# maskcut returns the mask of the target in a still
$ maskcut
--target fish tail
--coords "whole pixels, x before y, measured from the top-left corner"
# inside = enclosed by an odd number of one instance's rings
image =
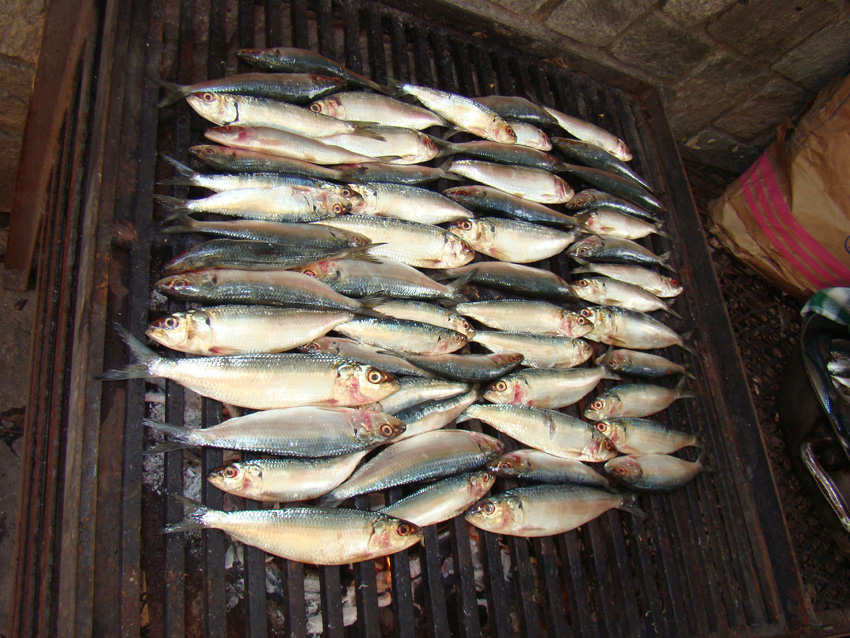
[[[668,305],[665,304],[664,308],[663,308],[666,312],[679,319],[683,319],[682,315]]]
[[[692,331],[681,335],[680,343],[678,345],[691,354],[695,356],[699,356],[695,348],[687,344],[686,341],[691,339],[693,333]]]
[[[192,445],[190,439],[191,431],[187,428],[159,422],[145,418],[141,422],[144,426],[149,428],[164,435],[168,440],[148,448],[145,453],[149,454],[162,453],[185,448]]]
[[[170,213],[165,219],[166,222],[175,220],[186,216],[192,213],[186,200],[164,195],[156,194],[152,197]]]
[[[184,519],[174,524],[168,525],[163,529],[163,533],[168,533],[181,532],[202,529],[208,527],[204,521],[204,516],[211,510],[202,504],[198,502],[177,494],[171,496],[184,505]]]
[[[317,501],[317,506],[325,508],[329,508],[329,509],[338,507],[347,497],[341,498],[335,496],[333,491],[328,493],[323,496]]]
[[[331,259],[353,259],[373,263],[381,263],[381,259],[367,252],[369,250],[376,247],[385,245],[384,241],[377,243],[371,243],[366,245],[349,247],[328,258]]]
[[[185,88],[177,84],[156,78],[151,78],[162,88],[169,92],[165,97],[163,97],[157,105],[158,108],[169,106],[179,101],[185,97]]]
[[[660,265],[665,268],[671,272],[679,274],[678,272],[674,267],[669,264],[669,260],[671,256],[671,251],[668,251],[659,256],[661,263]]]
[[[623,495],[623,502],[616,508],[621,510],[626,511],[640,518],[646,518],[646,512],[637,505],[638,495],[633,493],[628,493]]]
[[[201,175],[190,167],[171,157],[163,154],[162,158],[175,169],[175,177],[159,181],[156,184],[165,185],[193,186],[197,184],[197,178]]]
[[[150,365],[162,358],[142,343],[139,339],[135,338],[126,328],[116,323],[114,326],[119,335],[129,348],[136,361],[123,368],[104,371],[98,378],[102,380],[123,380],[150,377]]]
[[[696,396],[696,393],[691,390],[686,389],[686,378],[683,376],[675,387],[677,398],[691,398]]]
[[[473,268],[468,272],[456,279],[445,287],[450,290],[453,299],[461,297],[460,290],[469,283],[474,278],[478,271],[477,269]]]
[[[671,235],[664,231],[660,228],[661,224],[659,223],[655,225],[655,227],[654,234],[672,241],[674,239]]]
[[[374,309],[374,307],[382,304],[388,302],[388,297],[378,294],[371,294],[356,300],[360,303],[359,309],[354,310],[355,314],[381,319],[387,319],[386,315]]]
[[[182,223],[178,224],[162,229],[161,232],[167,234],[201,232],[198,228],[198,221],[190,216],[187,216],[181,220]]]
[[[614,345],[609,345],[608,349],[599,357],[594,362],[596,366],[600,366],[604,367],[605,362],[610,355],[614,348]]]

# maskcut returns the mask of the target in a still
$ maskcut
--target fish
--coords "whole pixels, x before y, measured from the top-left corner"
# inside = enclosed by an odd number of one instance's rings
[[[615,491],[609,480],[581,461],[557,457],[538,450],[528,449],[522,449],[506,453],[490,462],[488,466],[489,471],[500,477],[527,480],[545,483],[560,483],[600,488],[610,492]]]
[[[353,206],[350,212],[354,215],[372,215],[384,217],[391,217],[408,221],[429,224],[438,224],[473,218],[473,214],[460,204],[436,192],[414,186],[395,184],[369,183],[365,184],[349,184],[350,188],[360,196],[360,202]]]
[[[546,133],[535,126],[527,123],[516,121],[508,121],[509,126],[513,129],[517,139],[516,145],[532,148],[540,151],[547,152],[552,150],[553,146],[549,137]]]
[[[459,160],[453,159],[445,170],[498,189],[510,194],[543,204],[560,204],[568,201],[574,196],[574,191],[563,179],[544,170],[519,166],[511,166],[475,160]]]
[[[401,353],[410,353],[424,355],[435,355],[453,352],[467,345],[467,336],[454,330],[416,321],[401,320],[392,318],[381,319],[363,316],[335,326],[335,331],[359,342],[382,349],[394,350]]]
[[[331,337],[321,337],[300,347],[301,351],[311,353],[323,353],[337,355],[351,360],[370,365],[395,375],[412,375],[416,377],[433,377],[432,374],[410,363],[401,357],[384,352],[374,347],[358,343],[350,339]]]
[[[306,103],[343,89],[346,83],[340,78],[307,73],[245,73],[210,80],[190,85],[182,86],[162,80],[157,80],[158,84],[169,93],[157,104],[160,108],[173,104],[189,95],[200,93],[235,94],[271,98],[291,103]]]
[[[480,433],[463,430],[436,430],[405,440],[388,447],[354,472],[350,478],[323,497],[322,503],[334,505],[354,496],[405,484],[423,482],[473,470],[483,466],[503,452],[504,446],[501,441]]]
[[[597,365],[603,366],[614,373],[618,373],[633,376],[653,378],[661,378],[679,374],[693,377],[684,366],[675,363],[661,356],[652,354],[625,349],[610,350],[596,361]]]
[[[550,369],[533,368],[516,371],[493,382],[485,390],[483,397],[493,403],[519,405],[548,409],[556,409],[574,404],[589,393],[602,380],[611,376],[603,367],[590,368]]]
[[[616,494],[592,487],[571,485],[539,485],[511,489],[502,494],[486,497],[465,512],[465,519],[474,526],[493,533],[527,537],[551,536],[572,530],[596,518],[611,509],[620,509],[641,517],[646,516],[634,503],[634,495]]]
[[[702,454],[694,463],[676,457],[664,454],[636,454],[627,456],[622,456],[607,462],[603,468],[603,472],[617,483],[633,490],[651,492],[666,492],[680,488],[695,478],[704,468],[702,461]]]
[[[369,254],[395,260],[413,267],[441,269],[454,268],[467,264],[474,258],[475,252],[459,238],[453,234],[437,226],[389,218],[377,217],[366,215],[346,215],[320,220],[318,223],[356,232],[369,237],[374,243],[383,245],[369,249]]]
[[[673,270],[669,263],[670,253],[665,253],[660,256],[653,253],[639,244],[627,239],[622,239],[610,236],[601,236],[591,235],[574,243],[567,251],[567,256],[576,257],[586,261],[605,261],[638,265],[657,265]]]
[[[412,95],[427,108],[452,123],[461,130],[467,131],[485,139],[511,144],[516,142],[516,135],[511,127],[506,123],[504,119],[489,108],[467,97],[427,87],[410,84],[396,84],[395,88],[402,94]]]
[[[320,165],[366,162],[372,162],[374,158],[349,151],[343,148],[326,143],[324,141],[273,128],[254,126],[220,126],[205,131],[204,136],[210,140],[233,148],[256,151],[285,158],[298,160]]]
[[[335,327],[354,318],[354,314],[350,312],[329,311],[261,306],[228,305],[202,308],[174,313],[151,322],[145,334],[151,339],[174,350],[204,356],[283,352],[310,342],[324,335]]]
[[[326,144],[346,149],[352,152],[375,159],[386,158],[389,163],[406,165],[427,162],[438,156],[440,150],[432,138],[421,132],[395,126],[370,126],[355,132],[333,134],[321,137],[321,141]]]
[[[194,213],[204,212],[246,218],[285,222],[311,222],[346,213],[351,209],[351,202],[329,190],[300,186],[296,187],[280,186],[268,188],[256,188],[236,189],[217,193],[201,199],[183,199],[157,194],[153,195],[155,200],[170,212],[167,222]]]
[[[162,158],[175,169],[175,178],[161,180],[156,183],[162,185],[196,186],[217,192],[249,188],[268,188],[284,186],[295,187],[315,187],[333,191],[347,198],[351,195],[342,194],[343,189],[336,184],[309,177],[296,175],[284,175],[277,173],[247,173],[225,174],[215,173],[209,174],[197,172],[188,166],[170,157],[163,155]]]
[[[636,350],[643,350],[661,348],[677,345],[696,355],[695,351],[686,344],[683,337],[667,326],[643,313],[615,307],[595,306],[581,310],[581,314],[594,324],[593,330],[584,337],[609,345]]]
[[[566,164],[561,168],[561,172],[566,172],[573,176],[578,178],[591,185],[601,189],[638,206],[656,213],[663,213],[666,209],[665,205],[656,197],[642,186],[632,180],[604,170],[571,164]]]
[[[237,58],[260,69],[278,72],[294,72],[321,73],[345,79],[348,85],[364,88],[368,88],[380,92],[386,92],[387,88],[371,80],[316,52],[305,49],[286,47],[276,47],[263,49],[240,49],[236,51]]]
[[[414,523],[421,527],[438,524],[461,514],[469,507],[488,493],[495,483],[495,479],[489,472],[479,470],[454,476],[435,482],[408,496],[380,510],[384,514]]]
[[[328,511],[322,508],[298,507],[275,509],[244,510],[227,512],[211,509],[187,499],[182,499],[188,508],[184,513],[184,520],[164,528],[166,533],[181,532],[199,529],[220,529],[239,541],[288,560],[319,565],[341,565],[383,557],[409,548],[423,539],[422,529],[410,522],[398,520],[381,513],[350,509]]]
[[[511,371],[521,364],[524,356],[520,353],[504,353],[484,355],[463,355],[453,353],[433,356],[403,354],[404,358],[418,367],[433,373],[441,377],[458,381],[477,383],[489,382]]]
[[[441,154],[460,154],[479,159],[502,164],[523,166],[548,171],[555,171],[561,167],[563,162],[557,158],[543,151],[519,144],[506,144],[484,140],[478,140],[461,143],[444,142],[440,140],[435,140],[438,145],[442,147]]]
[[[693,392],[684,388],[684,377],[674,389],[650,384],[626,384],[616,386],[597,396],[584,411],[584,417],[590,420],[597,421],[618,417],[636,417],[640,418],[652,415],[665,409],[678,399],[687,398],[696,396]]]
[[[316,459],[361,453],[393,440],[405,431],[405,424],[397,418],[378,412],[362,409],[305,406],[282,409],[271,409],[229,419],[217,425],[205,428],[186,428],[144,419],[143,424],[152,430],[165,436],[167,440],[148,449],[146,453],[160,453],[188,447],[211,447],[241,450],[287,457]]]
[[[122,380],[142,378],[164,378],[175,382],[203,396],[236,406],[258,410],[309,405],[353,407],[381,400],[398,389],[398,381],[394,376],[372,366],[359,364],[336,356],[303,354],[261,354],[171,359],[160,357],[123,328],[118,332],[130,349],[136,361],[121,369],[105,371],[100,378],[104,380]]]
[[[537,268],[497,261],[491,262],[478,262],[462,267],[445,270],[441,275],[448,279],[466,277],[468,283],[476,283],[517,294],[559,301],[574,301],[576,297],[569,283],[555,273]]]
[[[396,412],[395,416],[405,423],[406,427],[405,433],[396,438],[396,442],[446,427],[469,406],[480,397],[479,386],[475,386],[467,392],[448,398],[421,402]]]
[[[376,263],[347,259],[324,259],[294,269],[295,271],[317,279],[341,294],[357,297],[378,296],[412,300],[427,300],[456,299],[460,298],[459,290],[465,282],[460,280],[448,285],[437,282],[411,266],[391,259],[378,257]]]
[[[696,435],[678,431],[651,420],[631,417],[621,417],[602,420],[596,423],[596,428],[611,440],[619,452],[626,454],[670,454],[688,446],[703,447],[702,439]]]
[[[436,304],[423,301],[409,300],[402,300],[390,300],[372,306],[375,311],[387,316],[397,319],[427,323],[449,329],[464,334],[468,339],[474,336],[475,330],[470,323],[455,311]]]
[[[575,212],[592,209],[599,210],[612,210],[658,222],[662,221],[657,216],[657,215],[621,198],[606,192],[595,189],[586,189],[579,192],[568,202],[564,204],[566,209]]]
[[[610,440],[595,429],[593,425],[558,411],[516,405],[498,404],[474,404],[467,408],[458,418],[458,422],[468,419],[478,419],[523,444],[562,458],[593,462],[601,462],[609,459],[616,455],[616,450]]]
[[[369,451],[368,450],[335,457],[322,458],[261,459],[250,461],[236,462],[216,468],[207,474],[207,480],[219,489],[239,497],[266,502],[287,502],[308,500],[319,497],[336,487],[349,477],[357,465]]]
[[[164,277],[154,284],[156,290],[169,297],[181,300],[218,304],[253,304],[343,311],[375,316],[369,305],[370,300],[353,299],[338,293],[322,282],[298,272],[286,270],[260,271],[229,269],[207,269]]]
[[[283,173],[304,176],[322,180],[329,180],[346,181],[343,177],[343,173],[332,168],[296,159],[278,156],[251,150],[211,144],[193,146],[189,148],[189,153],[208,165],[218,170],[233,172],[262,172]]]
[[[577,338],[592,332],[593,324],[579,313],[571,311],[545,301],[537,301],[505,299],[501,300],[461,303],[454,306],[454,310],[460,314],[471,318],[497,330],[511,332],[525,332],[556,335]]]
[[[507,120],[516,120],[537,126],[550,126],[557,125],[557,120],[540,106],[525,98],[518,96],[492,95],[471,98],[476,102],[485,106]]]
[[[626,162],[632,160],[632,154],[624,141],[607,131],[586,121],[568,115],[551,107],[544,106],[543,109],[554,118],[562,129],[580,140],[596,145],[620,160]]]
[[[630,167],[623,161],[595,144],[561,137],[552,137],[551,140],[554,146],[572,160],[578,161],[588,166],[610,172],[632,180],[642,187],[651,192],[653,191],[652,187]]]
[[[574,274],[595,273],[638,286],[659,297],[664,298],[676,297],[683,292],[683,287],[676,279],[660,274],[650,269],[630,264],[613,264],[601,262],[589,262],[577,257],[572,258],[582,266],[570,272]]]
[[[449,126],[448,122],[438,115],[420,107],[408,104],[384,95],[362,91],[348,91],[314,101],[309,107],[312,111],[346,121],[398,126],[415,130],[422,130],[436,126],[442,127]]]
[[[409,376],[403,376],[399,378],[400,387],[396,392],[380,402],[367,406],[378,411],[394,415],[410,407],[420,403],[445,399],[465,393],[470,389],[469,384],[434,378],[425,378]]]
[[[371,245],[369,238],[361,234],[331,227],[307,223],[283,223],[253,220],[202,221],[189,217],[184,217],[180,224],[163,229],[163,233],[188,233],[192,232],[216,235],[232,238],[279,244],[283,246],[297,246],[305,248],[327,248],[341,251],[350,247]]]
[[[682,316],[665,302],[651,293],[638,286],[606,277],[587,277],[580,279],[574,280],[571,285],[577,297],[589,303],[607,306],[615,306],[641,312],[649,312],[662,310],[682,320]]]
[[[433,167],[421,165],[407,165],[376,162],[364,162],[356,164],[344,164],[334,167],[339,175],[339,181],[348,182],[373,183],[395,183],[415,186],[425,184],[440,179],[459,181],[461,178],[448,172],[440,167]]]
[[[582,212],[574,216],[578,225],[587,232],[602,235],[607,235],[631,240],[643,238],[651,234],[655,234],[669,239],[671,236],[659,229],[660,223],[647,221],[615,210],[607,209],[595,209]]]
[[[576,220],[571,217],[543,205],[505,192],[489,186],[477,185],[466,185],[443,190],[444,195],[473,211],[487,213],[494,213],[533,223],[565,229],[571,229],[577,226]]]
[[[576,229],[563,231],[522,221],[492,217],[473,219],[466,219],[449,224],[448,230],[459,237],[474,250],[499,260],[515,263],[531,263],[552,257],[560,253],[574,242],[581,232]]]
[[[582,339],[552,335],[543,335],[527,333],[478,330],[471,341],[478,343],[490,350],[499,353],[521,352],[524,356],[522,365],[538,368],[571,368],[587,361],[593,353],[592,345]]]

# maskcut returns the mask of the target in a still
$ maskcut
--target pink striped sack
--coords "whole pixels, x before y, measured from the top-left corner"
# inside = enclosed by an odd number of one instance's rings
[[[735,256],[774,284],[801,299],[807,298],[821,288],[850,285],[850,77],[836,86],[824,89],[813,106],[802,118],[792,136],[786,140],[784,129],[780,129],[778,138],[747,171],[710,205],[710,230]]]

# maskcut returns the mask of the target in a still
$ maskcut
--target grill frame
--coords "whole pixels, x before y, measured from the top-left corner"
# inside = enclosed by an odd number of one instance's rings
[[[41,325],[36,327],[30,406],[27,416],[16,583],[9,634],[139,634],[144,612],[152,634],[267,634],[264,554],[246,547],[246,594],[236,613],[225,613],[224,537],[218,532],[204,533],[198,555],[185,549],[189,540],[159,533],[164,523],[180,519],[181,507],[143,490],[141,464],[144,436],[137,423],[145,412],[145,382],[100,384],[93,375],[125,363],[125,349],[107,323],[117,320],[139,335],[147,324],[152,247],[157,241],[151,198],[164,136],[179,160],[201,124],[184,104],[176,109],[173,122],[155,108],[159,90],[148,78],[160,76],[163,56],[174,56],[177,82],[186,83],[223,75],[230,8],[235,9],[238,46],[255,46],[256,5],[249,1],[115,2],[101,5],[77,73],[77,95],[65,123],[61,160],[53,174],[51,206],[41,232],[41,246],[62,246],[62,251],[43,250],[38,272]],[[612,512],[576,531],[551,539],[506,539],[514,569],[505,581],[497,537],[481,536],[491,634],[513,635],[508,601],[514,598],[520,633],[534,635],[542,620],[555,636],[630,633],[669,635],[824,635],[850,627],[846,614],[824,627],[810,611],[797,570],[742,367],[681,162],[655,89],[630,94],[535,60],[499,44],[480,41],[376,3],[320,0],[263,5],[267,45],[288,44],[313,48],[383,82],[388,33],[393,76],[471,95],[494,79],[501,93],[544,92],[546,78],[563,77],[576,92],[556,84],[559,105],[592,121],[609,123],[636,151],[635,168],[659,185],[675,215],[668,215],[669,230],[683,241],[675,259],[691,296],[690,309],[701,359],[696,389],[705,400],[673,408],[690,422],[709,424],[709,457],[715,473],[672,495],[643,500],[649,514],[646,524]],[[394,616],[399,635],[480,634],[472,562],[464,521],[450,522],[449,551],[459,577],[459,605],[450,599],[439,576],[445,551],[432,528],[418,552],[423,575],[425,611],[414,615],[407,552],[392,559]],[[329,636],[343,635],[342,583],[353,579],[357,596],[357,635],[381,635],[374,572],[368,562],[352,569],[319,568],[323,622]],[[286,634],[305,635],[304,566],[282,561]],[[711,543],[703,529],[684,545],[685,564],[678,555],[674,532],[686,535],[698,512],[715,529],[724,521],[729,538]],[[176,385],[167,384],[166,418],[179,422],[191,397]],[[168,489],[182,489],[182,453],[166,454],[163,479]],[[529,552],[544,559],[542,605],[536,601]],[[199,34],[190,19],[199,4],[208,9],[206,34]],[[218,421],[218,406],[204,400],[202,419],[207,426]],[[221,451],[203,451],[202,469],[221,464]],[[220,507],[222,494],[205,486],[204,502]],[[172,51],[174,9],[178,8],[179,51]],[[663,590],[642,603],[625,592]],[[659,544],[650,551],[633,547],[644,535]],[[695,573],[689,567],[702,559],[713,569]],[[652,248],[668,250],[666,240],[652,239]],[[552,600],[566,598],[568,612]],[[567,565],[557,570],[556,555]],[[520,88],[513,78],[528,78]],[[404,492],[390,490],[392,501]]]

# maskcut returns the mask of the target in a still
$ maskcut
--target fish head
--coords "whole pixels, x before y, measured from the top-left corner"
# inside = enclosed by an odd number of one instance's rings
[[[339,119],[345,119],[346,115],[346,110],[339,98],[333,96],[323,98],[314,102],[309,106],[310,110],[316,113]]]
[[[467,475],[467,486],[471,495],[477,499],[481,498],[491,490],[495,483],[495,476],[487,470],[481,470]]]
[[[352,202],[351,214],[357,215],[366,214],[377,209],[378,192],[376,188],[367,184],[349,184],[347,187],[351,193],[348,200]]]
[[[372,524],[372,532],[370,536],[368,546],[375,555],[386,555],[408,548],[422,540],[424,533],[421,527],[410,522],[384,515],[377,515]]]
[[[620,423],[610,420],[601,420],[594,424],[594,426],[597,431],[606,437],[618,448],[625,443],[627,433],[625,427]]]
[[[517,452],[509,452],[491,461],[487,466],[489,471],[501,477],[516,478],[520,478],[526,475],[533,470],[533,465],[524,454]]]
[[[585,336],[593,330],[594,325],[591,320],[585,317],[580,313],[566,310],[562,310],[560,314],[559,329],[559,333],[564,336],[575,338],[579,338]]]
[[[478,243],[481,231],[482,225],[478,219],[463,219],[449,224],[448,229],[451,233],[458,237],[472,246]]]
[[[393,375],[369,365],[361,364],[341,364],[338,369],[338,383],[335,393],[339,405],[357,406],[382,400],[400,388],[399,380]]]
[[[229,146],[233,145],[242,144],[249,142],[257,137],[256,130],[252,127],[248,127],[227,125],[225,126],[218,126],[207,130],[204,134],[207,139]]]
[[[593,235],[581,240],[575,243],[567,249],[567,255],[574,257],[591,257],[603,247],[604,241],[599,236]]]
[[[621,403],[616,395],[608,394],[596,398],[587,408],[584,413],[585,418],[595,421],[602,420],[615,415],[621,407]]]
[[[590,322],[593,327],[590,334],[598,328],[603,330],[607,315],[603,307],[595,306],[597,307],[591,307],[585,308],[580,311],[580,315]]]
[[[210,471],[207,478],[210,483],[222,490],[232,494],[249,497],[261,489],[263,475],[261,467],[254,463],[234,463],[221,466]]]
[[[488,355],[488,357],[492,362],[498,366],[507,365],[516,366],[523,362],[524,355],[520,353],[498,353],[496,354]]]
[[[603,462],[613,458],[618,454],[616,447],[610,439],[595,429],[593,429],[591,440],[582,451],[583,458],[591,462]]]
[[[632,367],[630,357],[630,352],[627,350],[614,350],[605,355],[603,363],[605,367],[614,372],[623,372],[628,373]]]
[[[235,123],[239,118],[238,97],[231,94],[207,92],[191,93],[185,98],[190,106],[200,115],[207,120],[219,125],[225,125]]]
[[[616,147],[614,154],[617,158],[623,161],[629,161],[633,159],[632,153],[626,144],[623,140],[618,139]]]
[[[338,261],[333,259],[326,259],[317,261],[302,267],[292,268],[292,270],[317,279],[325,283],[332,283],[338,280],[341,273]]]
[[[369,238],[362,234],[342,229],[327,226],[330,236],[334,238],[335,240],[347,243],[350,246],[364,246],[369,245],[373,242]],[[348,197],[349,201],[352,201],[352,205],[355,205],[352,198]]]
[[[517,135],[512,126],[499,117],[494,117],[488,128],[488,132],[494,141],[509,144],[517,144]]]
[[[480,197],[481,191],[473,185],[468,185],[464,186],[460,186],[447,189],[442,192],[443,195],[459,203],[471,201]]]
[[[328,337],[322,337],[318,339],[297,348],[298,351],[309,353],[318,353],[339,354],[339,343]]]
[[[588,342],[584,340],[578,339],[574,342],[577,353],[577,358],[580,363],[584,363],[586,361],[592,356],[593,352],[593,346]]]
[[[677,296],[683,292],[683,288],[678,280],[666,276],[662,276],[662,286],[664,290],[666,296]]]
[[[468,431],[468,434],[473,441],[477,444],[481,452],[490,459],[494,458],[502,454],[504,450],[504,444],[499,440],[493,437],[477,432]]]
[[[147,336],[157,342],[173,349],[181,350],[187,347],[208,344],[212,338],[211,320],[209,314],[203,310],[180,312],[155,320],[151,323],[146,331]]]
[[[217,282],[217,277],[214,271],[199,271],[178,274],[165,277],[156,282],[155,287],[157,291],[170,297],[178,299],[191,300],[207,294],[213,290]]]
[[[236,54],[237,58],[252,65],[253,66],[265,70],[275,70],[280,59],[288,57],[285,50],[281,48],[268,48],[266,49],[243,49],[237,50]]]
[[[370,444],[381,444],[389,442],[405,432],[406,424],[394,416],[376,411],[360,409],[355,412],[354,425],[356,429],[356,436],[359,441]]]
[[[639,482],[643,476],[643,470],[638,459],[631,456],[620,456],[607,461],[602,469],[603,474],[617,483],[628,485]]]
[[[488,386],[483,395],[485,399],[493,403],[506,404],[524,404],[528,395],[527,383],[520,377],[515,377],[511,378],[502,378],[495,381]]]
[[[468,244],[451,232],[447,231],[444,234],[444,243],[443,248],[439,262],[439,266],[443,268],[455,268],[463,266],[470,262],[474,258],[475,254]]]
[[[226,168],[230,163],[234,162],[238,159],[238,155],[236,151],[227,147],[205,144],[190,147],[189,152],[200,160],[213,165]]]
[[[469,508],[464,515],[465,519],[471,524],[478,528],[497,533],[504,529],[511,529],[520,525],[523,517],[522,503],[519,498],[508,494],[503,494],[482,499]]]
[[[456,331],[452,331],[455,333],[448,335],[440,335],[438,338],[438,342],[434,352],[437,354],[445,354],[454,352],[465,346],[468,341],[466,335]]]
[[[553,175],[553,180],[555,184],[555,193],[557,201],[564,202],[571,200],[575,193],[568,183],[561,178]]]
[[[314,203],[314,209],[318,211],[331,213],[333,215],[340,215],[349,213],[352,208],[352,202],[336,192],[326,189],[320,189],[315,196]]]
[[[600,221],[599,216],[596,211],[587,211],[575,215],[574,218],[580,227],[589,232],[598,233],[603,231],[603,227]]]

